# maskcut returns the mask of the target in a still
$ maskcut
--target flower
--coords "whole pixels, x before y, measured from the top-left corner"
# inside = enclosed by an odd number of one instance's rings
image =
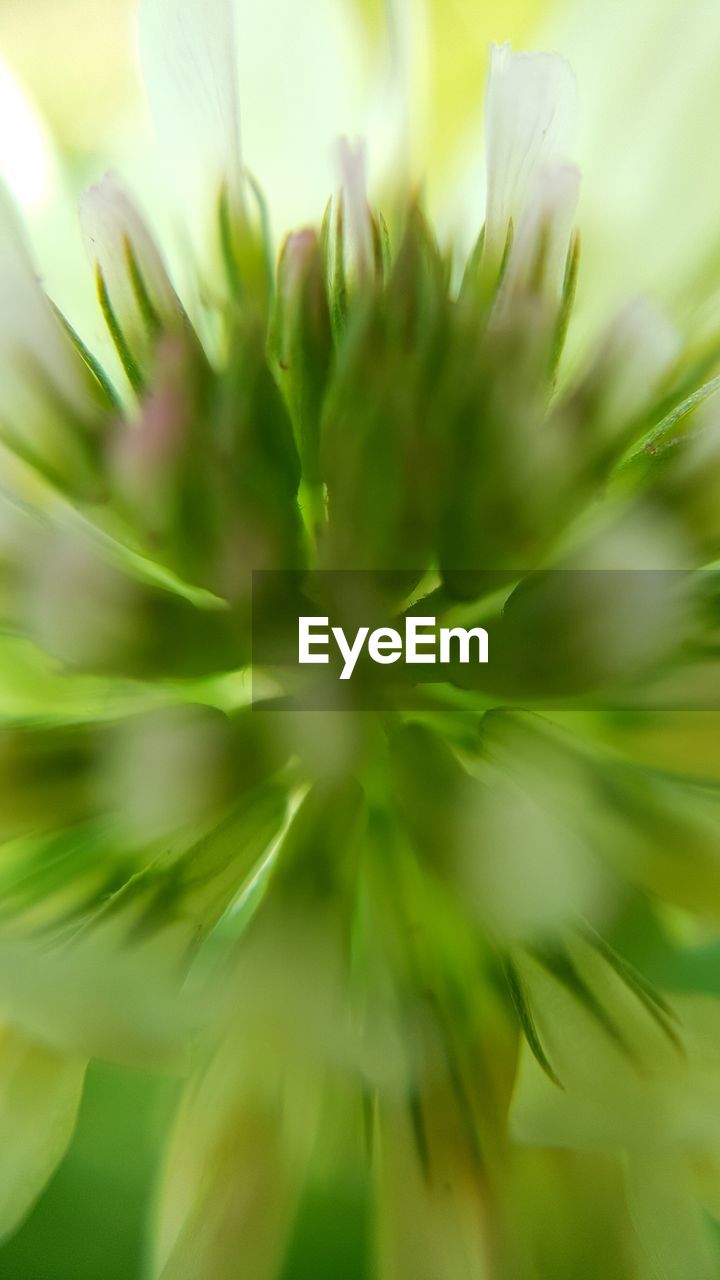
[[[494,50],[487,94],[487,219],[459,280],[415,192],[400,184],[387,222],[367,186],[362,146],[341,143],[339,184],[320,225],[291,232],[276,259],[261,195],[242,164],[230,4],[145,0],[142,41],[160,133],[181,126],[183,150],[166,140],[164,158],[188,207],[190,291],[176,282],[144,218],[113,176],[89,191],[81,213],[100,305],[125,376],[118,385],[44,295],[9,211],[0,246],[4,438],[34,476],[26,498],[4,496],[0,529],[3,622],[69,692],[62,715],[18,716],[0,734],[0,897],[0,1115],[3,1230],[13,1229],[68,1143],[85,1063],[96,1056],[175,1071],[184,1081],[159,1199],[155,1273],[165,1280],[230,1280],[239,1266],[270,1280],[292,1259],[313,1204],[329,1217],[339,1189],[371,1224],[362,1245],[381,1280],[528,1276],[559,1273],[569,1256],[588,1274],[603,1225],[615,1275],[641,1280],[650,1264],[672,1279],[687,1258],[702,1276],[711,1255],[700,1205],[718,1164],[712,1113],[718,1086],[715,1002],[664,995],[631,960],[622,927],[635,912],[646,930],[718,918],[717,785],[687,773],[675,719],[655,743],[672,757],[661,769],[613,706],[620,698],[680,708],[716,666],[716,556],[713,370],[650,302],[630,301],[577,368],[563,362],[581,259],[574,221],[580,181],[569,144],[574,77],[561,57]],[[432,607],[451,623],[497,622],[506,642],[498,667],[415,688],[410,708],[392,687],[381,708],[309,709],[282,696],[253,642],[253,624],[275,632],[297,584],[337,609]],[[560,1228],[548,1234],[531,1187],[537,1167],[561,1190]],[[597,1205],[588,1210],[584,1182],[601,1171]],[[573,1231],[575,1213],[589,1222],[588,1243]],[[38,1143],[36,1096],[50,1139]],[[252,574],[276,586],[252,596]],[[19,1060],[22,1107],[12,1110]]]

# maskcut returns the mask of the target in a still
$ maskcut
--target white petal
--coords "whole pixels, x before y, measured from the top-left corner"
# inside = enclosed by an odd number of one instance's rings
[[[243,192],[234,11],[232,0],[142,0],[140,11],[140,50],[149,101],[159,141],[180,200],[191,202],[194,212],[207,218],[210,205],[215,211],[220,190],[225,185],[233,213],[242,212]]]
[[[148,336],[147,324],[132,280],[128,257],[128,246],[130,246],[150,303],[161,325],[172,330],[182,321],[182,310],[161,255],[143,219],[114,176],[108,173],[103,181],[86,192],[81,203],[80,217],[87,248],[92,260],[100,267],[112,306],[126,338],[133,350],[146,344]]]
[[[0,187],[0,369],[3,375],[6,410],[8,395],[7,378],[13,383],[27,381],[21,366],[30,362],[41,369],[51,383],[73,408],[82,415],[89,409],[88,382],[84,365],[55,314],[37,279],[17,213]]]
[[[15,211],[0,187],[0,384],[2,388],[2,414],[0,426],[4,442],[58,482],[89,492],[96,482],[88,466],[87,439],[95,433],[100,408],[95,382],[38,281]]]
[[[486,255],[493,264],[501,258],[510,220],[518,226],[533,191],[539,171],[571,159],[576,107],[575,79],[569,64],[559,56],[545,53],[517,54],[507,44],[501,47],[493,46],[486,102],[486,160],[487,178]]]
[[[0,117],[4,120],[12,120],[12,128],[5,128],[0,135],[0,173],[21,205],[28,210],[36,210],[42,207],[48,199],[54,178],[54,159],[50,142],[42,121],[29,97],[4,60],[0,57]]]
[[[544,262],[543,275],[543,290],[553,294],[559,293],[578,205],[580,182],[580,171],[573,165],[559,165],[539,170],[536,174],[526,210],[521,218],[510,256],[505,283],[507,294],[528,287],[535,267],[538,251],[542,249]]]

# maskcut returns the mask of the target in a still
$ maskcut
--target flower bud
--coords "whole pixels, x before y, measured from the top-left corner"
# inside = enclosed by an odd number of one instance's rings
[[[275,313],[271,333],[271,343],[280,383],[287,398],[299,444],[304,477],[310,485],[317,485],[320,479],[319,448],[321,418],[333,360],[333,343],[324,264],[319,240],[313,231],[305,231],[289,236],[280,257]]]
[[[187,320],[157,247],[142,218],[113,175],[108,174],[101,183],[87,190],[81,205],[81,223],[89,256],[95,265],[99,297],[109,330],[134,390],[141,390],[154,363],[155,349],[161,334],[184,331]]]
[[[253,570],[291,571],[300,568],[304,560],[303,530],[297,498],[301,472],[299,456],[288,411],[268,365],[262,325],[252,315],[237,319],[232,336],[230,361],[212,405],[213,431],[210,447],[212,504],[207,508],[218,534],[211,565],[210,588],[233,604],[249,607]]]
[[[328,526],[323,550],[328,567],[402,572],[411,583],[432,557],[438,505],[445,483],[443,439],[447,429],[447,408],[441,395],[446,386],[438,377],[438,361],[451,355],[452,331],[449,324],[446,265],[421,210],[415,204],[409,210],[404,235],[384,291],[376,290],[359,304],[342,349],[324,413],[321,464],[328,495]]]
[[[102,491],[100,456],[101,433],[110,403],[106,383],[97,378],[97,369],[70,328],[64,323],[41,288],[14,213],[6,197],[0,192],[0,378],[3,389],[2,439],[13,451],[64,492],[83,499],[96,499]]]
[[[488,330],[478,337],[474,332],[473,308],[461,316],[453,336],[454,356],[449,363],[446,396],[446,472],[439,532],[439,552],[444,581],[452,594],[465,599],[484,589],[486,570],[525,570],[533,567],[574,509],[567,501],[572,459],[556,434],[546,429],[545,416],[551,389],[550,372],[556,317],[541,298],[525,296],[497,311]]]
[[[210,381],[208,365],[188,329],[182,334],[163,335],[158,341],[154,358],[153,383],[141,400],[137,419],[118,424],[109,443],[108,456],[111,489],[125,520],[136,533],[145,551],[185,580],[206,585],[210,576],[209,562],[216,550],[214,505],[217,500],[217,460],[205,426],[210,409]],[[187,511],[193,509],[192,529],[188,527]]]

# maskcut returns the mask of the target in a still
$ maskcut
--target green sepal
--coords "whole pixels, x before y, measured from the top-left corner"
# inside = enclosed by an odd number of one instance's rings
[[[521,978],[515,966],[509,958],[502,967],[514,1009],[527,1044],[538,1064],[553,1084],[562,1089],[563,1085],[553,1068],[545,1052]]]
[[[286,395],[299,445],[304,479],[312,486],[320,482],[320,428],[324,401],[331,374],[333,358],[333,338],[322,246],[312,231],[288,238],[281,253],[274,310],[270,330],[269,349],[279,382]]]
[[[124,332],[113,307],[102,269],[99,262],[96,266],[96,284],[99,303],[109,332],[117,351],[131,387],[135,393],[139,395],[144,391],[145,379],[138,363],[129,345]]]
[[[539,963],[560,983],[570,992],[602,1028],[611,1040],[630,1060],[634,1060],[633,1051],[623,1034],[583,977],[569,954],[560,948],[540,947],[540,946],[528,948],[529,953]]]

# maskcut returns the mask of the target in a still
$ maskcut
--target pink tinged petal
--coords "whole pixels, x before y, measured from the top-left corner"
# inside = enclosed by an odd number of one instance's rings
[[[304,229],[290,235],[287,239],[283,255],[283,267],[285,275],[285,283],[288,294],[293,297],[296,291],[302,284],[308,267],[312,262],[317,250],[318,239],[314,229]]]
[[[492,266],[499,265],[511,220],[517,229],[533,197],[539,172],[569,160],[573,153],[573,138],[576,113],[576,88],[574,75],[568,63],[558,55],[541,53],[514,53],[507,44],[492,47],[486,102],[486,167],[487,173],[486,258]]]
[[[162,337],[157,349],[152,389],[143,400],[139,421],[125,426],[116,435],[110,454],[111,472],[119,494],[139,513],[151,518],[152,528],[161,528],[176,505],[179,473],[187,461],[189,437],[195,403],[194,390],[188,377],[188,358],[186,345],[182,338],[175,335]]]
[[[346,138],[341,138],[338,145],[338,164],[351,259],[359,276],[366,277],[371,273],[373,258],[373,232],[367,192],[367,160],[365,143],[361,140],[352,145]]]

